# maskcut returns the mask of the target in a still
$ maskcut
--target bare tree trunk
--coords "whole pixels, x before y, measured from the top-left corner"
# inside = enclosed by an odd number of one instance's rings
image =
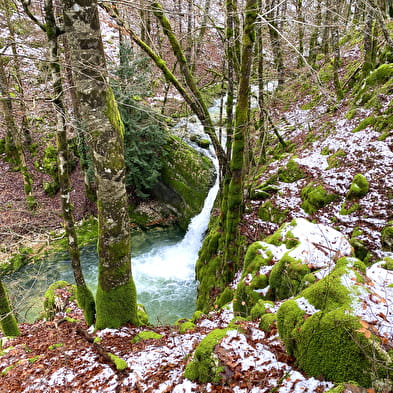
[[[99,227],[98,243],[99,271],[96,301],[96,328],[100,329],[108,327],[117,328],[129,322],[138,325],[139,321],[137,313],[136,290],[131,272],[130,239],[130,229],[128,213],[128,202],[125,186],[124,139],[124,128],[113,93],[109,85],[101,34],[96,0],[86,0],[82,5],[74,0],[64,0],[63,5],[63,14],[70,45],[74,79],[80,105],[82,119],[88,133],[91,146],[97,189],[97,196]]]
[[[194,71],[196,67],[196,63],[198,60],[201,54],[202,46],[205,35],[206,34],[208,18],[209,18],[209,13],[211,4],[211,0],[206,0],[205,3],[201,24],[198,36],[196,40],[195,47],[195,58],[193,64],[193,71]]]
[[[0,56],[0,102],[7,130],[7,135],[12,141],[12,145],[15,146],[16,152],[16,161],[23,179],[24,189],[27,204],[30,210],[36,208],[37,204],[36,200],[33,194],[33,179],[29,171],[27,163],[21,135],[21,130],[17,125],[13,114],[13,110],[5,68],[3,57]]]
[[[376,56],[376,41],[374,35],[375,25],[375,21],[373,15],[375,10],[369,9],[366,12],[364,32],[363,42],[364,46],[364,61],[362,69],[363,75],[365,77],[375,68]]]
[[[323,16],[324,23],[323,28],[322,41],[323,53],[324,53],[326,57],[329,53],[330,47],[329,49],[329,44],[330,40],[329,39],[331,36],[332,14],[331,9],[331,1],[333,0],[325,0],[324,3],[324,18]]]

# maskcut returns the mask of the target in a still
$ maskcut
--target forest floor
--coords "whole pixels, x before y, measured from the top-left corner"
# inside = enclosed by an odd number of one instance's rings
[[[148,331],[158,333],[162,337],[134,342],[137,334],[147,329],[127,325],[118,330],[110,329],[94,332],[83,323],[83,315],[73,302],[68,291],[60,288],[56,293],[61,309],[52,321],[41,321],[31,325],[20,324],[21,336],[5,340],[0,351],[0,393],[33,392],[37,393],[78,392],[169,393],[209,392],[214,393],[268,393],[274,390],[282,393],[297,392],[310,392],[321,393],[332,387],[331,383],[307,377],[294,367],[294,359],[287,355],[274,327],[269,333],[258,329],[258,322],[244,321],[238,323],[235,330],[230,331],[216,350],[219,358],[225,365],[222,374],[225,379],[219,384],[193,382],[184,378],[183,373],[191,352],[210,331],[226,327],[233,317],[231,310],[222,310],[205,315],[197,320],[195,329],[179,334],[179,327],[173,326],[147,327]],[[109,358],[108,352],[127,362],[121,367]],[[67,318],[72,317],[77,321],[65,320],[63,311],[67,308]],[[363,392],[353,387],[349,385],[347,392]]]

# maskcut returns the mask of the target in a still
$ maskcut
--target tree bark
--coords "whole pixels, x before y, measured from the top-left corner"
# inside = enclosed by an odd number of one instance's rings
[[[7,129],[7,138],[12,140],[11,145],[15,147],[16,151],[16,160],[23,179],[24,189],[27,205],[31,210],[37,207],[37,203],[33,193],[33,179],[29,171],[27,163],[21,135],[21,131],[16,122],[13,113],[12,101],[10,97],[8,84],[3,57],[0,56],[0,105],[2,109],[5,122]]]
[[[109,85],[101,34],[96,0],[64,0],[63,5],[64,22],[69,39],[75,84],[80,104],[82,120],[88,133],[93,157],[93,163],[97,188],[97,196],[99,229],[98,242],[99,272],[96,299],[96,328],[117,328],[127,323],[139,324],[137,312],[136,291],[131,272],[130,241],[130,229],[128,213],[128,201],[125,186],[124,139],[124,128],[113,93]]]
[[[85,282],[81,266],[77,235],[75,229],[73,210],[73,206],[71,200],[71,191],[72,189],[69,174],[69,152],[67,139],[66,122],[66,112],[63,99],[64,94],[63,90],[58,47],[58,42],[59,30],[56,24],[52,0],[45,0],[44,8],[45,12],[45,23],[44,28],[47,36],[49,52],[49,64],[51,73],[53,92],[53,98],[52,102],[56,113],[56,136],[57,148],[58,176],[60,188],[62,212],[73,273],[77,289],[77,300],[79,305],[83,311],[87,326],[93,325],[95,319],[95,306],[94,297]]]
[[[245,141],[249,126],[250,79],[253,54],[253,47],[255,40],[255,23],[257,15],[257,0],[248,0],[245,9],[245,21],[242,39],[242,45],[241,68],[237,101],[235,113],[235,125],[232,149],[232,156],[230,164],[231,176],[228,191],[227,209],[225,227],[225,262],[228,267],[226,271],[231,275],[235,272],[239,257],[240,250],[239,243],[239,225],[243,211],[243,192],[244,186],[243,182]],[[228,277],[229,280],[233,277]]]
[[[20,332],[18,326],[17,321],[12,311],[10,303],[6,289],[0,278],[0,325],[3,332],[5,336],[19,336]]]

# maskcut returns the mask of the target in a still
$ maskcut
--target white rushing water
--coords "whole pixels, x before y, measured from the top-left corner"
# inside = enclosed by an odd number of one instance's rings
[[[195,265],[209,221],[211,212],[218,189],[218,178],[213,186],[210,190],[201,212],[191,220],[187,231],[183,239],[176,244],[157,247],[132,259],[133,275],[138,294],[138,301],[145,305],[152,323],[168,322],[172,323],[180,317],[190,317],[195,309],[196,290],[195,273]]]

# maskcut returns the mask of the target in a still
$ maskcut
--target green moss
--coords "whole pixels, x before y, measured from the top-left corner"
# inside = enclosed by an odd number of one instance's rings
[[[346,113],[345,118],[349,120],[353,119],[354,117],[357,113],[357,109],[356,108],[352,108],[354,109],[351,109]]]
[[[145,308],[142,304],[138,304],[137,307],[137,311],[138,319],[140,323],[140,325],[144,326],[149,325],[149,318],[147,312]]]
[[[137,311],[136,295],[135,284],[131,278],[130,281],[126,284],[107,291],[105,291],[98,285],[96,297],[96,307],[97,311],[95,329],[111,328],[118,328],[127,323],[130,323],[137,326],[141,324],[138,318]]]
[[[350,238],[350,243],[354,250],[354,253],[355,257],[365,262],[366,264],[371,258],[371,254],[363,242],[363,240],[358,237],[362,235],[362,231],[357,228],[355,228],[352,233],[351,240]]]
[[[328,165],[329,163],[328,169],[333,168],[339,168],[343,166],[344,166],[345,158],[347,153],[344,150],[340,149],[333,154],[327,158]]]
[[[277,314],[273,313],[267,313],[263,315],[262,314],[261,319],[259,325],[259,327],[260,329],[265,331],[270,332],[275,325],[276,325],[277,319]]]
[[[183,322],[179,327],[179,333],[182,334],[186,333],[187,331],[194,330],[196,326],[193,322],[189,321],[185,321],[187,322]]]
[[[44,309],[45,317],[50,320],[53,318],[58,310],[56,308],[56,290],[61,289],[65,289],[73,295],[75,294],[76,287],[73,285],[65,281],[57,281],[49,286],[44,296],[45,300],[44,301]]]
[[[105,114],[108,118],[113,128],[118,132],[122,139],[124,138],[124,125],[121,119],[120,113],[112,90],[110,87],[107,87],[106,92],[106,101]]]
[[[300,367],[308,374],[314,376],[322,376],[328,380],[332,380],[336,382],[343,382],[349,380],[354,380],[358,382],[363,386],[370,386],[370,376],[365,370],[371,370],[372,364],[371,358],[370,345],[362,334],[357,331],[361,328],[358,318],[347,314],[342,308],[325,313],[319,312],[306,319],[304,323],[300,328],[297,334],[298,339],[294,354]]]
[[[302,189],[301,193],[301,197],[304,202],[300,205],[306,213],[311,214],[315,213],[319,209],[324,207],[333,201],[335,201],[338,197],[336,194],[327,192],[322,185],[311,182]]]
[[[393,251],[393,226],[389,225],[383,228],[381,232],[381,240],[383,249],[387,251]]]
[[[7,291],[4,285],[0,279],[0,326],[5,336],[19,336],[20,333],[17,322],[10,303]]]
[[[107,354],[110,358],[114,364],[117,370],[122,371],[120,370],[124,370],[128,368],[127,362],[123,359],[113,354],[108,352]]]
[[[248,247],[244,259],[243,270],[242,275],[243,279],[247,274],[251,273],[255,273],[259,270],[261,266],[265,266],[269,264],[273,257],[272,252],[268,249],[264,249],[263,245],[259,242],[255,242]]]
[[[99,344],[102,342],[102,338],[98,336],[96,336],[93,341],[94,343]]]
[[[164,148],[167,156],[163,166],[161,174],[163,183],[173,191],[164,193],[169,197],[163,202],[168,203],[181,213],[179,220],[179,224],[183,229],[187,228],[191,218],[200,212],[207,194],[215,178],[214,171],[214,167],[211,160],[194,150],[184,142],[175,136],[169,136],[168,142]],[[155,197],[162,198],[163,193],[155,193]]]
[[[53,350],[57,348],[60,348],[64,346],[64,343],[55,343],[57,344],[53,344],[48,347],[48,350]]]
[[[383,268],[387,270],[393,271],[393,258],[387,257],[386,257],[383,259],[384,263],[380,266]]]
[[[354,177],[349,190],[346,196],[348,199],[361,198],[365,196],[368,193],[369,189],[369,183],[365,176],[361,174],[356,174]]]
[[[281,305],[277,313],[277,325],[280,338],[283,340],[286,349],[289,354],[292,355],[294,354],[296,343],[295,336],[296,338],[296,328],[304,322],[304,318],[305,312],[298,305],[295,300],[288,300]]]
[[[374,125],[376,123],[377,119],[375,116],[371,116],[361,120],[358,125],[351,131],[355,133],[365,129],[370,126]]]
[[[348,201],[344,201],[341,207],[340,211],[340,215],[349,215],[360,209],[360,207],[359,203],[355,202],[356,203],[348,203]]]
[[[286,253],[281,259],[281,260],[274,265],[269,277],[269,282],[272,295],[274,299],[285,299],[298,294],[303,287],[303,277],[311,271],[301,260],[297,260],[291,257]]]
[[[361,260],[357,258],[351,257],[341,257],[336,263],[335,269],[337,270],[341,268],[342,267],[349,268],[353,269],[353,268],[365,274],[366,272],[366,267],[365,263]]]
[[[278,177],[280,181],[287,183],[291,183],[296,182],[296,181],[306,177],[306,176],[305,172],[301,169],[298,163],[293,160],[291,160],[287,163],[286,167],[282,167],[278,169]]]
[[[198,310],[196,311],[195,311],[191,319],[192,322],[194,323],[203,316],[205,315],[204,313]]]
[[[285,244],[287,249],[291,249],[296,247],[296,246],[300,244],[300,242],[298,238],[293,235],[292,231],[288,231],[286,234],[285,239]]]
[[[76,298],[78,306],[83,310],[84,318],[87,325],[88,326],[94,325],[96,311],[95,308],[95,302],[93,294],[87,286],[76,286]]]
[[[162,338],[162,335],[157,333],[153,331],[143,331],[135,335],[131,341],[133,343],[138,343],[141,341],[149,340],[152,339],[157,340]]]
[[[232,301],[234,296],[234,290],[229,287],[226,287],[222,293],[221,293],[216,302],[217,307],[220,308]]]
[[[221,374],[224,370],[224,368],[220,363],[218,358],[214,353],[215,346],[226,336],[228,329],[215,329],[208,334],[200,343],[197,347],[190,363],[188,363],[185,369],[184,376],[186,378],[193,381],[198,381],[202,383],[210,382],[219,383],[222,378]]]
[[[236,315],[243,317],[247,317],[251,310],[261,297],[259,293],[255,292],[253,287],[251,285],[247,284],[242,280],[237,286],[235,294],[233,301],[233,310]]]
[[[255,320],[261,318],[266,312],[266,308],[265,301],[261,299],[257,301],[257,302],[252,308],[250,312],[250,316],[251,320]]]
[[[275,223],[281,225],[287,219],[288,213],[288,209],[284,210],[281,210],[273,205],[271,201],[267,201],[261,205],[258,210],[258,215],[260,219],[266,222],[270,222]]]
[[[262,200],[270,198],[274,193],[278,192],[279,188],[278,187],[271,184],[267,184],[266,182],[261,185],[255,188],[252,188],[250,192],[250,199],[258,200]]]

